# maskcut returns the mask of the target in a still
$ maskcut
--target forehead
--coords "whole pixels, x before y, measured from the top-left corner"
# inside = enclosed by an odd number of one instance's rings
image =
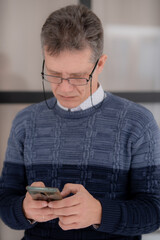
[[[72,51],[63,51],[59,53],[61,54],[55,55],[48,55],[50,54],[46,51],[44,51],[45,63],[47,69],[52,70],[57,72],[72,73],[80,72],[80,70],[83,71],[85,71],[90,68],[93,64],[91,61],[91,59],[92,53],[90,48],[86,48],[86,49],[79,51],[76,50]]]

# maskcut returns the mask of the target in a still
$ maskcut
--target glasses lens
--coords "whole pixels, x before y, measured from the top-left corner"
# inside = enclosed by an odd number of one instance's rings
[[[61,83],[61,78],[54,76],[52,76],[44,75],[44,79],[49,82],[52,83],[58,84]]]
[[[45,81],[46,82],[50,83],[59,84],[64,80],[68,80],[71,85],[82,86],[87,84],[89,80],[88,80],[85,78],[74,78],[64,79],[60,77],[53,76],[45,74],[44,73],[43,78]]]
[[[69,83],[70,81],[70,84],[78,86],[86,85],[87,83],[87,79],[83,78],[70,78]]]

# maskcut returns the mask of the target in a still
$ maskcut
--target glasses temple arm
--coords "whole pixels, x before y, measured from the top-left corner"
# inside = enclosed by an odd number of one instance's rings
[[[96,62],[94,67],[90,75],[89,74],[89,78],[92,78],[92,76],[96,68],[99,61],[99,58]]]
[[[43,79],[44,79],[44,70],[45,60],[43,60],[42,66],[42,70],[41,74]]]

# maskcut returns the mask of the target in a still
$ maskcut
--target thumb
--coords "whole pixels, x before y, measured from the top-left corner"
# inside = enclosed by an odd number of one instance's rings
[[[66,184],[65,184],[63,189],[61,193],[63,198],[64,197],[65,197],[69,195],[70,194],[75,194],[80,191],[82,190],[83,186],[79,184],[74,184],[68,183]]]
[[[39,181],[40,182],[34,182],[30,185],[32,186],[37,187],[45,187],[45,184],[43,182]]]

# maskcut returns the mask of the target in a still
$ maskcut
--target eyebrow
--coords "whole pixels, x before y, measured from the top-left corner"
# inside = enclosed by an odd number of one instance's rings
[[[78,73],[71,73],[68,75],[73,76],[80,76],[88,74],[88,72],[80,72]],[[63,73],[59,72],[49,69],[46,67],[47,71],[56,76],[57,75],[63,75],[61,74]]]

